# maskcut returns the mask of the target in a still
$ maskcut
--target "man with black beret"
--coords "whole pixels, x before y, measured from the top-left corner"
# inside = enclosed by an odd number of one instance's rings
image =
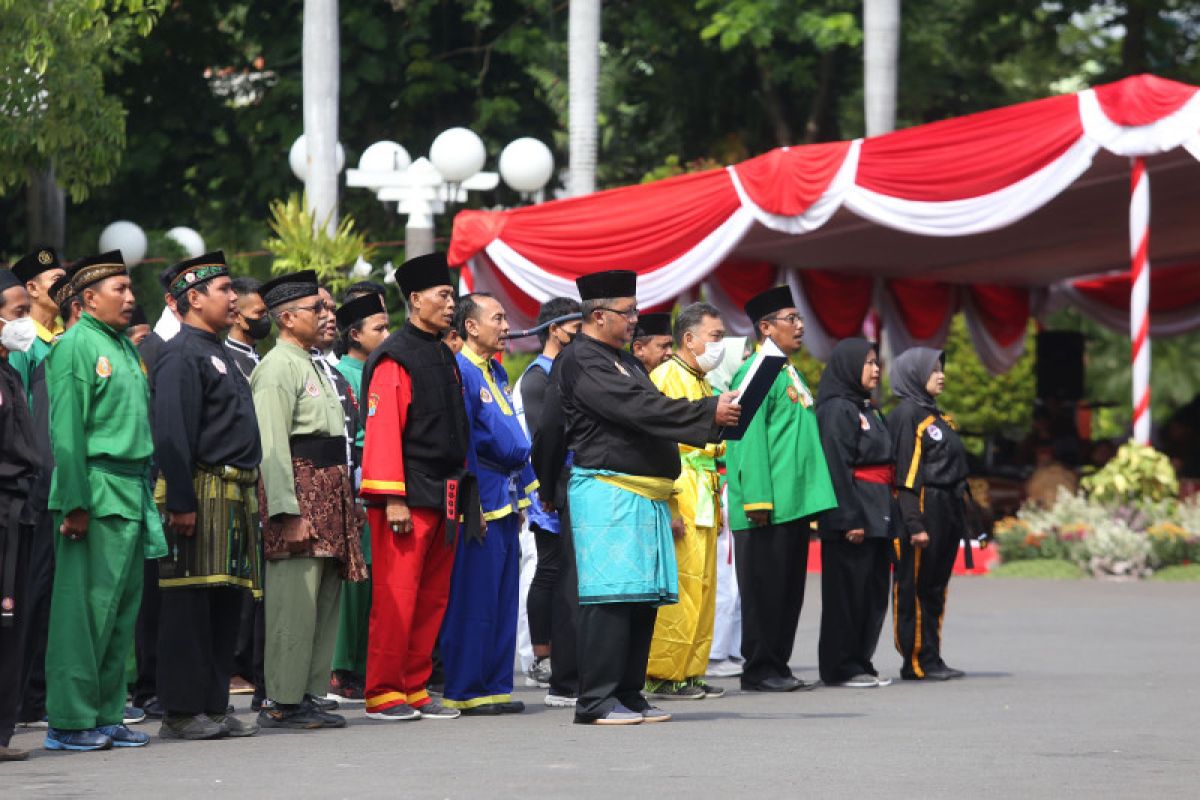
[[[44,246],[22,257],[12,266],[12,274],[24,284],[31,301],[31,314],[36,336],[29,350],[25,352],[13,352],[10,357],[10,364],[20,375],[29,396],[33,372],[49,353],[52,344],[63,332],[58,309],[51,292],[52,284],[67,274],[55,250]]]
[[[663,312],[639,314],[630,348],[632,353],[648,374],[667,361],[672,354],[673,336],[671,314]]]

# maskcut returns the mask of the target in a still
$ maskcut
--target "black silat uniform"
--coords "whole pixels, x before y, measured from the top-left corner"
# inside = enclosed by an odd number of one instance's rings
[[[916,347],[902,355],[893,366],[894,383],[898,373],[907,369],[911,374],[908,384],[920,384],[921,392],[911,391],[887,418],[896,448],[896,481],[901,518],[897,550],[899,557],[893,589],[896,647],[902,658],[901,677],[922,679],[928,671],[946,667],[941,655],[941,631],[950,579],[960,542],[968,532],[964,503],[967,490],[968,467],[966,450],[951,421],[924,391],[925,380],[941,357],[940,351]],[[925,531],[930,540],[926,549],[914,548],[910,542],[912,535]]]
[[[819,384],[816,411],[824,453],[839,506],[819,515],[818,529],[822,545],[822,609],[819,646],[820,677],[827,685],[841,683],[863,674],[878,676],[872,660],[887,612],[892,541],[894,453],[892,437],[861,381],[865,360],[875,347],[864,339],[847,339],[837,344]],[[847,531],[863,529],[865,538],[857,544],[847,541]]]

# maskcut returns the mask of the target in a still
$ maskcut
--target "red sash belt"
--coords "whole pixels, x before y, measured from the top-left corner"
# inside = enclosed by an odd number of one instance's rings
[[[882,484],[890,486],[894,484],[895,480],[895,466],[891,464],[882,464],[878,465],[871,465],[855,466],[853,473],[855,480],[872,483]]]

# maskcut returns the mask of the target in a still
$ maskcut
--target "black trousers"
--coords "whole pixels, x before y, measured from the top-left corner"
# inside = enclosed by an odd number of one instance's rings
[[[536,542],[537,558],[536,570],[529,587],[526,600],[527,616],[531,642],[535,646],[550,645],[552,640],[555,597],[561,571],[562,551],[561,535],[534,527],[532,531]]]
[[[966,526],[962,500],[949,491],[928,487],[924,491],[923,516],[930,541],[926,549],[915,548],[905,539],[898,540],[899,562],[896,568],[893,586],[893,608],[896,648],[902,658],[901,675],[910,678],[923,678],[925,670],[944,665],[941,655],[941,632],[949,583],[961,540]]]
[[[45,510],[39,517],[30,540],[28,596],[26,600],[26,639],[22,680],[22,702],[19,715],[20,722],[37,722],[46,716],[46,692],[45,659],[49,627],[49,617],[55,562],[54,550],[56,533],[52,514]]]
[[[642,711],[650,706],[641,694],[645,683],[646,669],[658,608],[644,603],[607,603],[579,606],[578,626],[580,692],[575,713],[576,720],[590,722],[605,716],[619,703],[634,711]]]
[[[577,697],[580,689],[579,672],[579,647],[577,631],[579,608],[576,564],[568,509],[560,509],[560,533],[558,537],[560,550],[560,567],[553,597],[551,678],[549,693],[560,696]]]
[[[159,564],[157,559],[144,560],[142,602],[139,611],[135,631],[135,651],[137,675],[132,694],[133,706],[142,707],[158,696],[156,683],[159,670],[159,643],[161,592],[159,588]]]
[[[228,704],[230,679],[233,671],[234,652],[240,628],[240,617],[244,590],[231,587],[173,588],[161,592],[161,601],[157,687],[159,699],[168,713],[192,716],[203,713],[216,715],[224,714]]]
[[[807,521],[797,521],[734,532],[737,574],[742,607],[742,653],[744,661],[742,683],[756,683],[771,677],[791,677],[789,663],[804,599],[810,535]]]
[[[28,613],[29,581],[29,558],[33,528],[29,527],[20,527],[16,550],[15,581],[13,589],[14,615],[9,624],[0,624],[0,746],[8,746],[14,731],[22,700],[21,683],[25,665],[26,635],[30,627],[30,618]],[[9,520],[0,515],[0,525],[8,525]]]
[[[254,653],[256,602],[250,592],[245,592],[239,617],[239,630],[235,649],[233,674],[252,684],[255,684]]]
[[[822,573],[821,577],[822,605],[818,654],[821,679],[827,684],[839,683],[861,674],[878,675],[872,660],[887,612],[891,564],[892,539],[868,538],[856,545],[846,541],[842,532],[822,536]]]

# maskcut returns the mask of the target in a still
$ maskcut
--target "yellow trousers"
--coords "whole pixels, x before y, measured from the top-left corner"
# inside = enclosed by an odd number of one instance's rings
[[[693,497],[685,492],[671,502],[674,517],[682,517],[685,529],[684,535],[674,541],[678,572],[678,591],[679,603],[659,608],[647,669],[647,679],[678,681],[703,676],[706,671],[712,642],[716,605],[716,579],[718,526],[697,527],[694,523],[695,513]]]

